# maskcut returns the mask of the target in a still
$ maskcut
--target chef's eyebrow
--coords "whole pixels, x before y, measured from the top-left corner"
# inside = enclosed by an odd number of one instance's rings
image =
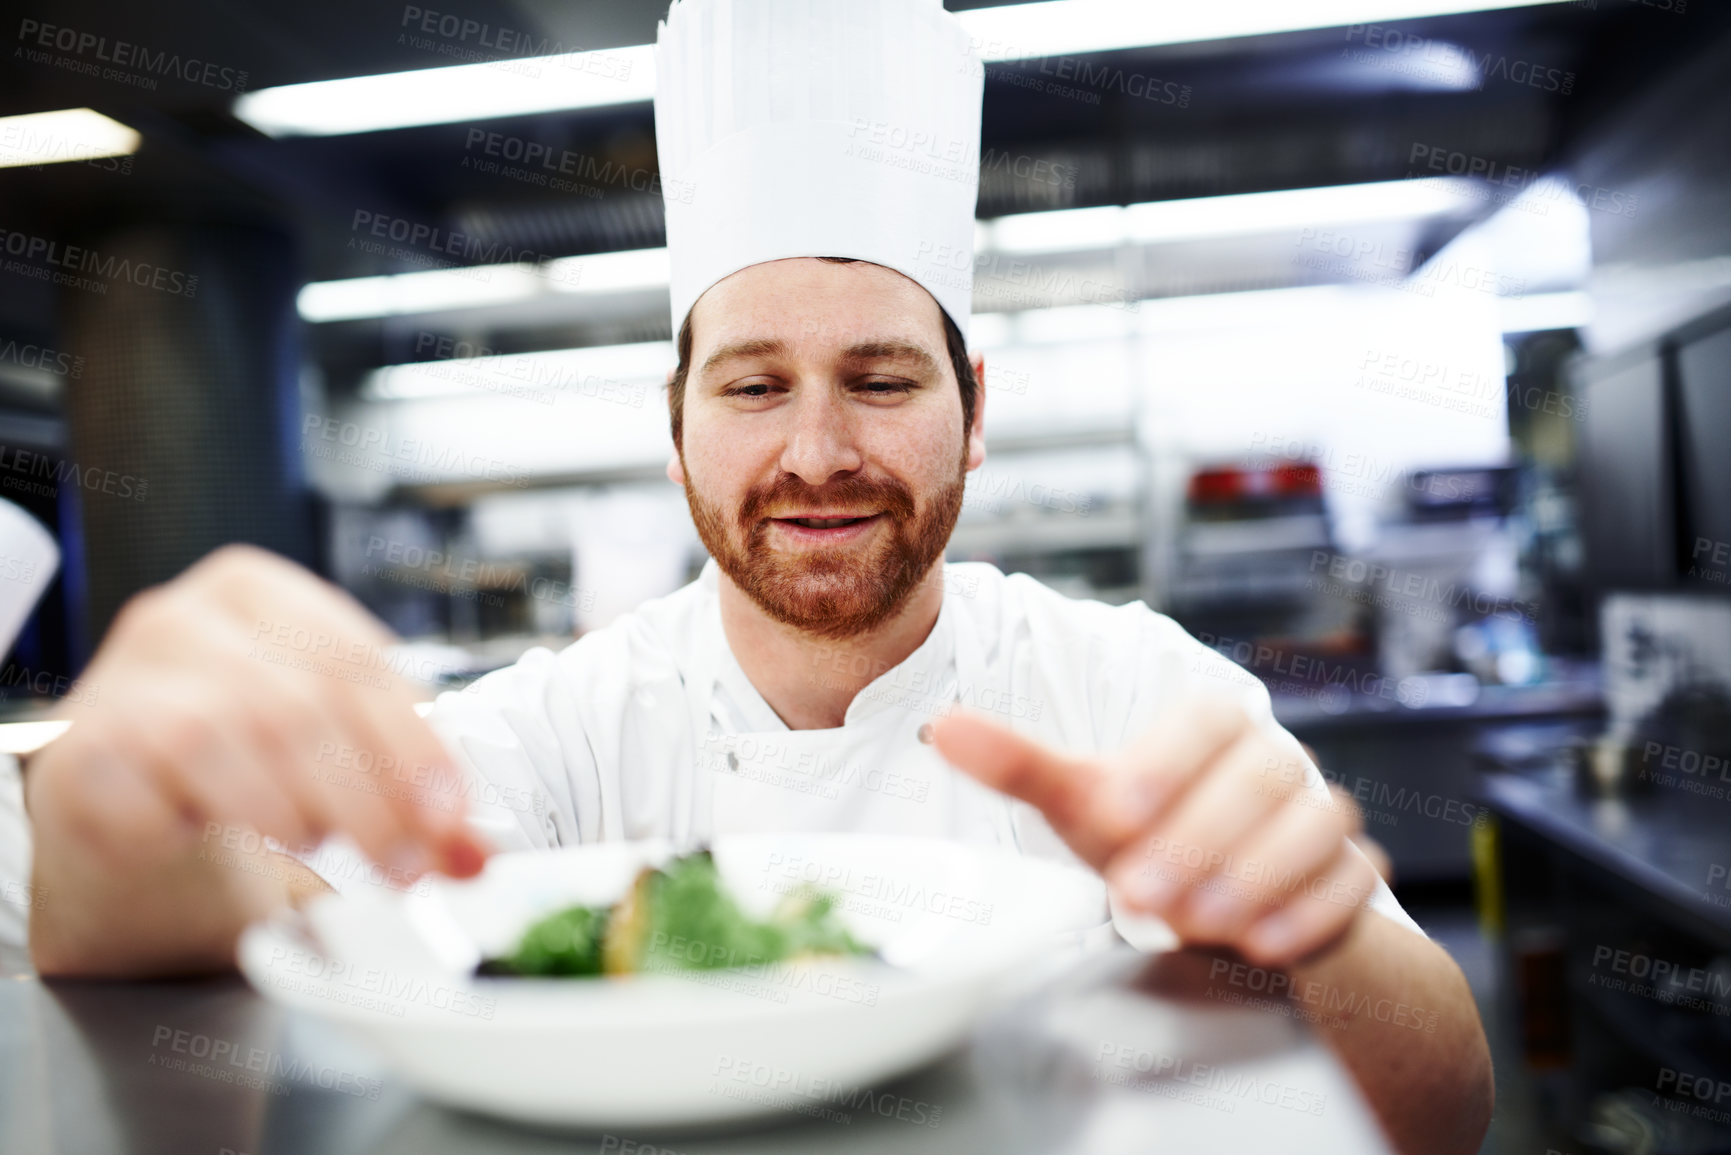
[[[867,362],[885,360],[895,360],[912,363],[920,372],[935,375],[939,370],[938,361],[924,346],[908,341],[891,339],[855,343],[842,353],[843,360],[854,362]]]
[[[775,338],[754,338],[722,346],[708,357],[699,370],[699,375],[703,376],[716,367],[729,361],[754,357],[778,357],[787,355],[788,347],[785,342]]]
[[[895,339],[878,339],[855,343],[842,352],[841,359],[853,363],[893,360],[909,362],[924,373],[935,374],[940,369],[937,360],[924,346],[910,341]],[[753,338],[722,346],[713,352],[703,363],[699,371],[700,377],[729,361],[758,357],[786,357],[789,353],[789,346],[778,338]]]

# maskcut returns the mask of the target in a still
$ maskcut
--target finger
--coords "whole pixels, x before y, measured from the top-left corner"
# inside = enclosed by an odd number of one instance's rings
[[[355,644],[382,649],[396,641],[396,636],[343,589],[268,551],[244,545],[220,548],[187,571],[185,585],[210,606],[224,611],[249,632],[254,643],[282,645],[322,655],[340,653],[342,647]]]
[[[298,671],[259,661],[236,643],[231,623],[202,616],[185,618],[180,624],[192,651],[206,656],[196,675],[201,679],[194,692],[206,704],[220,702],[220,717],[231,727],[241,751],[240,758],[265,776],[293,812],[293,820],[274,820],[262,814],[256,817],[270,834],[290,848],[314,849],[335,823],[333,809],[325,794],[309,781],[302,764],[319,736],[337,732],[338,721],[304,686],[304,675]]]
[[[1094,797],[1104,779],[1099,764],[1065,756],[970,712],[958,711],[936,721],[933,737],[936,748],[948,761],[988,787],[1028,802],[1042,812],[1055,830],[1081,858],[1097,867],[1103,864],[1111,848],[1096,829]]]
[[[381,699],[372,703],[377,707],[369,733],[374,750],[391,752],[392,775],[404,778],[387,796],[411,831],[417,832],[432,854],[432,864],[446,874],[461,878],[477,874],[492,851],[466,823],[468,776],[425,721],[415,711],[411,694],[399,691],[394,708]],[[365,701],[357,698],[352,704],[364,712]]]
[[[1135,908],[1163,916],[1171,914],[1190,889],[1233,862],[1231,850],[1253,828],[1285,801],[1284,793],[1267,789],[1264,774],[1274,756],[1269,741],[1252,732],[1241,737],[1214,758],[1207,769],[1151,832],[1130,845],[1112,863],[1108,876],[1121,898]],[[1210,896],[1215,903],[1228,903],[1236,888],[1220,888]],[[1144,869],[1156,863],[1160,869]]]
[[[265,673],[250,669],[237,670],[230,683],[240,697],[234,708],[246,727],[248,745],[276,782],[293,801],[304,822],[299,844],[288,843],[289,849],[311,854],[341,822],[340,798],[319,787],[320,749],[333,744],[332,736],[342,734],[342,720],[295,677],[273,668]]]
[[[401,870],[424,869],[434,860],[434,847],[420,845],[418,836],[386,798],[365,782],[330,773],[332,765],[319,759],[316,751],[353,741],[354,723],[337,704],[349,697],[334,688],[323,658],[310,663],[277,662],[246,642],[234,620],[182,615],[180,629],[191,632],[193,651],[210,656],[197,674],[202,680],[188,692],[203,706],[222,700],[224,717],[239,734],[227,755],[230,762],[262,775],[286,798],[301,821],[292,830],[279,814],[259,810],[235,819],[228,816],[236,805],[265,806],[255,790],[246,800],[212,798],[210,793],[237,788],[207,767],[209,752],[191,748],[218,737],[194,734],[199,722],[182,718],[180,734],[152,718],[138,728],[159,746],[163,758],[186,762],[185,785],[200,785],[206,794],[184,794],[182,802],[223,821],[246,821],[291,844],[316,842],[333,829],[349,834],[370,858]],[[204,719],[206,730],[220,729]],[[301,631],[315,637],[314,626]]]
[[[1244,938],[1240,949],[1254,964],[1281,968],[1324,949],[1345,933],[1374,894],[1376,877],[1368,862],[1349,844],[1344,842],[1329,868],[1305,887],[1303,893],[1278,911],[1254,923]]]
[[[202,826],[201,838],[206,842],[228,830],[244,829],[281,840],[300,837],[305,825],[295,804],[247,748],[232,720],[212,705],[203,686],[183,680],[163,680],[148,689],[135,690],[130,706],[137,720],[118,731],[133,734],[143,757],[144,769],[161,796],[180,813]]]
[[[413,836],[435,853],[448,842],[467,840],[464,790],[468,779],[429,726],[414,712],[412,696],[398,684],[387,689],[335,695],[335,705],[358,750],[356,760],[372,768],[368,771],[379,787],[381,796]]]
[[[349,704],[327,704],[335,715],[331,728],[321,732],[315,752],[303,756],[297,771],[302,781],[320,794],[331,819],[331,830],[349,836],[369,858],[411,877],[437,866],[438,842],[414,816],[412,805],[404,799],[404,783],[392,780],[392,768],[399,765],[389,753],[389,741]]]
[[[1235,893],[1230,895],[1208,888],[1206,879],[1182,905],[1175,925],[1181,932],[1200,941],[1235,943],[1250,925],[1291,903],[1338,858],[1344,839],[1357,828],[1357,810],[1349,798],[1319,790],[1302,792],[1295,800],[1277,809],[1233,847]]]
[[[326,785],[319,792],[328,803],[342,808],[342,818],[332,820],[376,859],[411,874],[436,865],[461,877],[476,872],[488,851],[465,827],[461,772],[429,726],[414,713],[415,695],[395,670],[389,647],[394,637],[349,598],[288,563],[263,555],[267,562],[244,558],[247,581],[227,583],[238,645],[253,660],[296,676],[336,724],[324,724],[311,777]],[[244,608],[267,596],[271,614],[247,620]],[[235,600],[234,587],[246,586],[248,599]],[[371,801],[358,801],[355,796],[371,790]],[[327,788],[332,783],[347,784],[347,791]],[[353,763],[353,769],[336,766],[332,760]]]
[[[416,698],[399,675],[392,648],[398,639],[345,592],[266,551],[232,547],[216,553],[194,568],[208,588],[199,593],[224,608],[248,655],[277,669],[321,675],[356,693],[371,692],[410,706]]]
[[[413,871],[449,860],[456,870],[485,852],[464,826],[463,775],[431,729],[413,710],[416,696],[398,675],[383,641],[390,636],[362,621],[348,638],[327,617],[323,626],[288,626],[269,633],[263,649],[279,659],[261,663],[291,675],[312,699],[321,718],[310,777],[323,783],[349,786],[349,790],[322,790],[325,799],[345,809],[339,824],[371,855],[399,869]],[[249,643],[244,650],[257,661],[259,646]],[[371,793],[370,804],[353,800],[361,793]],[[271,648],[285,637],[287,652]],[[381,844],[389,836],[395,845]]]
[[[337,830],[351,837],[369,858],[401,871],[423,871],[433,863],[434,850],[375,783],[353,767],[376,764],[377,754],[358,756],[353,752],[379,749],[365,716],[353,703],[359,693],[345,692],[329,672],[262,660],[253,649],[236,645],[230,636],[227,644],[205,646],[205,652],[236,655],[230,668],[211,673],[223,682],[223,693],[245,717],[253,759],[267,765],[306,816],[309,838]],[[345,760],[334,756],[343,750],[351,753]]]
[[[1229,746],[1254,729],[1254,725],[1240,705],[1214,697],[1202,697],[1170,707],[1131,745],[1105,759],[1112,781],[1101,806],[1120,842],[1145,833],[1191,787]]]

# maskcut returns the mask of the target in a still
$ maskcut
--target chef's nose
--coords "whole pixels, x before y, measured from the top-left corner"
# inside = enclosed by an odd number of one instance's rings
[[[838,474],[855,472],[863,466],[863,456],[858,447],[853,417],[839,391],[828,387],[808,387],[798,390],[793,402],[786,410],[789,421],[781,464],[783,471],[797,475],[809,485],[821,485]]]

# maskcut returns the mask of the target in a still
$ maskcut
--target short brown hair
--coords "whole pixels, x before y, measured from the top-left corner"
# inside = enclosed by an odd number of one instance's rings
[[[959,385],[964,421],[964,441],[972,424],[977,402],[979,384],[975,377],[964,339],[954,320],[940,307],[946,341],[946,350]],[[677,366],[668,386],[668,397],[672,438],[676,447],[682,449],[683,396],[690,365],[692,342],[690,312],[688,311],[677,336]],[[833,263],[855,263],[855,258],[821,257],[817,259]]]

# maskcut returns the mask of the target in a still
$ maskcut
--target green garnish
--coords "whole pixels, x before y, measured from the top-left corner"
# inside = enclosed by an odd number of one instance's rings
[[[610,913],[606,907],[572,906],[534,923],[523,936],[514,954],[483,964],[484,973],[548,976],[584,976],[602,974],[602,945]]]
[[[807,889],[785,896],[767,921],[752,920],[724,889],[711,854],[706,850],[675,858],[663,868],[642,871],[624,898],[611,907],[570,906],[531,925],[512,954],[483,963],[479,973],[491,975],[564,976],[706,970],[757,966],[811,955],[867,955],[873,951],[857,941],[836,916],[833,896]]]

